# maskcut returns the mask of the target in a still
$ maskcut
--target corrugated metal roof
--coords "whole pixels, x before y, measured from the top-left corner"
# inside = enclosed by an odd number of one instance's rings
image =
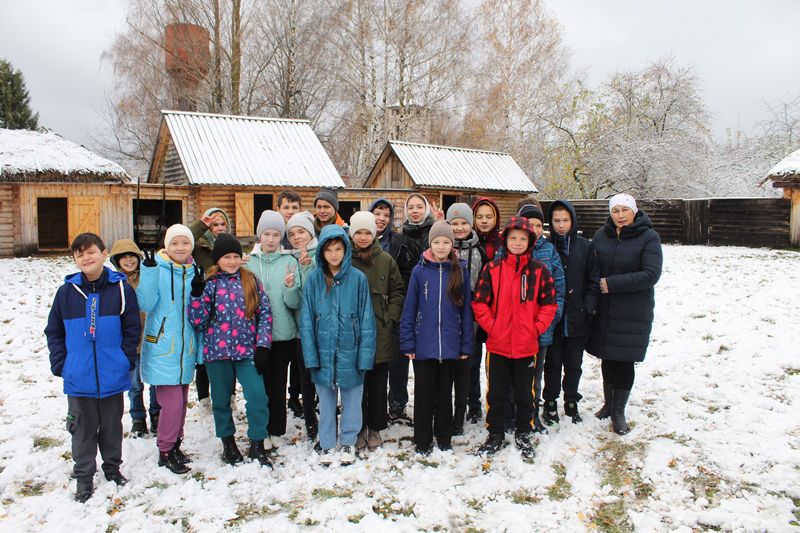
[[[394,141],[390,141],[389,144],[417,186],[424,187],[442,187],[463,189],[532,192],[539,192],[510,154]]]
[[[162,111],[190,184],[199,185],[237,185],[303,187],[345,187],[343,182],[308,121],[179,112],[173,111]]]

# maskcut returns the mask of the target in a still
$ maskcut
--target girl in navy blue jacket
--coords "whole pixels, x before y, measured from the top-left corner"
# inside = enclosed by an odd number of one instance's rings
[[[434,430],[440,450],[450,450],[453,430],[452,392],[458,360],[468,359],[473,349],[471,294],[465,262],[460,260],[453,249],[454,231],[446,221],[439,221],[432,226],[429,235],[430,248],[423,253],[419,263],[412,272],[400,325],[400,348],[413,362],[415,375],[414,442],[418,453],[427,454],[431,451]]]

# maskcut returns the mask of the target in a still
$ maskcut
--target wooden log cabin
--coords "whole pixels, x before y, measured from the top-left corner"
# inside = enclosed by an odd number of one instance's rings
[[[764,181],[771,180],[774,188],[783,188],[783,197],[791,202],[789,221],[789,243],[791,247],[800,247],[800,150],[796,150],[778,163],[770,170]]]

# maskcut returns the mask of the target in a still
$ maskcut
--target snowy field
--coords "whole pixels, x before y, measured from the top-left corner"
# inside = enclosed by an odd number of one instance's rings
[[[535,462],[526,464],[511,444],[487,462],[472,453],[485,438],[483,426],[467,424],[466,436],[454,438],[454,450],[421,457],[414,454],[410,428],[393,426],[386,433],[386,446],[350,467],[321,468],[301,432],[302,421],[290,418],[289,441],[298,441],[279,450],[274,471],[251,464],[223,467],[211,417],[202,415],[191,396],[184,449],[194,457],[191,474],[183,477],[158,467],[154,438],[124,438],[122,471],[132,482],[120,489],[97,474],[95,496],[85,505],[73,502],[69,435],[64,428],[66,405],[61,379],[51,376],[43,330],[53,295],[64,275],[75,270],[69,259],[0,259],[0,413],[0,523],[3,531],[298,531],[610,531],[797,531],[800,491],[800,253],[757,249],[665,246],[665,271],[657,288],[656,321],[646,362],[639,365],[627,415],[634,431],[620,438],[590,414],[602,404],[598,361],[586,356],[582,383],[584,424],[565,423],[539,439]],[[247,448],[243,422],[237,422],[241,448]]]

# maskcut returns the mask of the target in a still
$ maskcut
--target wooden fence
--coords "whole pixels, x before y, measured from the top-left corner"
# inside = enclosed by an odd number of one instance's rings
[[[646,212],[665,243],[724,245],[756,247],[790,247],[790,219],[791,201],[783,198],[715,198],[683,200],[679,199],[646,201],[639,202],[638,207]],[[574,200],[574,205],[582,234],[589,239],[604,224],[609,214],[607,200]],[[542,201],[543,207],[546,213],[552,201]]]

